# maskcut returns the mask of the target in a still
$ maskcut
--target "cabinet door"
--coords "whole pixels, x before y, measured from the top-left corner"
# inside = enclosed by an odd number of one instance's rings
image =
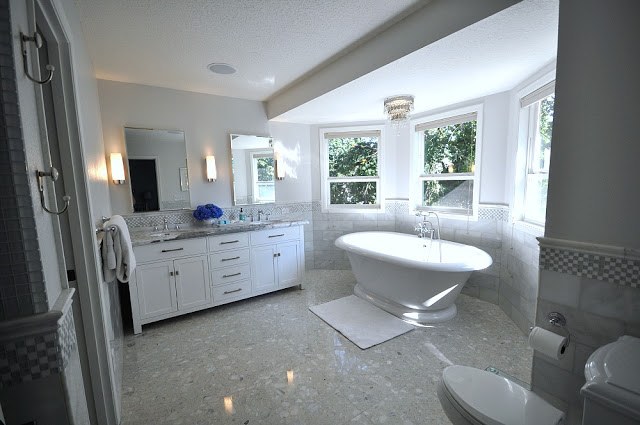
[[[136,269],[136,284],[138,296],[138,301],[141,319],[146,319],[177,311],[177,307],[175,285],[175,281],[173,276],[173,261],[165,261],[167,262],[145,264],[139,265]]]
[[[284,288],[296,285],[300,283],[299,257],[300,253],[300,242],[291,242],[289,243],[282,243],[277,245],[277,266],[278,272],[279,288]]]
[[[184,310],[201,306],[207,305],[211,303],[211,295],[209,281],[209,270],[207,256],[196,257],[174,260],[177,301],[178,310]]]
[[[254,295],[273,291],[277,289],[276,270],[276,248],[274,244],[273,246],[253,247],[251,253],[252,260],[251,263],[252,287],[252,293]]]

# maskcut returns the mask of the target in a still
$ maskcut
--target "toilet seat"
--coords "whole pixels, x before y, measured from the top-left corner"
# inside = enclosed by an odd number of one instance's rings
[[[522,387],[507,379],[486,371],[470,367],[457,365],[447,367],[443,372],[443,383],[444,388],[456,404],[468,414],[479,422],[486,425],[554,425],[561,424],[564,417],[564,413],[552,406],[533,392]]]

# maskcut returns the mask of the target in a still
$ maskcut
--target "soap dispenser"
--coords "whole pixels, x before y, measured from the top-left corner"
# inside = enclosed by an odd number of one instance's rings
[[[243,211],[243,208],[241,208],[239,214],[239,220],[241,221],[245,221],[246,219],[246,217]]]

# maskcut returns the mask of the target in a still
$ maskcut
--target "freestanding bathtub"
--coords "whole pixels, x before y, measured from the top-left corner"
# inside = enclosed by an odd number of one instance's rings
[[[421,324],[436,323],[452,319],[458,313],[454,302],[473,271],[485,269],[492,264],[492,258],[485,252],[475,247],[449,241],[420,238],[414,235],[390,232],[361,232],[343,235],[335,241],[335,245],[340,248],[346,250],[357,282],[354,294],[407,321]]]

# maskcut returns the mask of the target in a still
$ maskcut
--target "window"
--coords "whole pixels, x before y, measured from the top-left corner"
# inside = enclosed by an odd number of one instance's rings
[[[275,170],[273,154],[272,152],[266,152],[262,153],[252,153],[252,170],[254,187],[253,192],[255,195],[255,202],[260,203],[264,203],[275,202],[275,191],[274,174]]]
[[[417,183],[413,183],[412,193],[416,207],[439,211],[445,213],[472,216],[477,215],[478,190],[476,166],[479,158],[478,125],[479,107],[475,107],[471,110],[465,111],[460,110],[438,119],[434,119],[415,125],[416,137],[416,159]]]
[[[521,99],[521,117],[522,121],[521,126],[526,126],[526,175],[524,181],[524,187],[521,194],[522,200],[522,220],[541,225],[545,223],[549,165],[554,108],[554,80]]]
[[[323,162],[322,167],[323,177],[322,196],[325,209],[381,209],[380,175],[382,128],[356,128],[354,129],[330,129],[321,131],[322,151]]]

